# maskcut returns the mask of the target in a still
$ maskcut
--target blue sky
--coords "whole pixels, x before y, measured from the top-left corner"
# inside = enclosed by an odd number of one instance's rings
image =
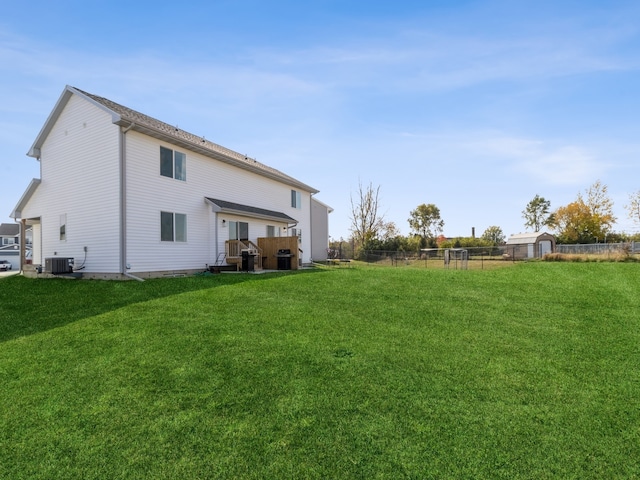
[[[420,1],[380,2],[355,0],[283,1],[49,1],[36,1],[4,3],[0,17],[0,221],[5,222],[31,179],[39,176],[38,161],[25,155],[66,84],[110,99],[255,158],[321,190],[317,198],[335,209],[330,218],[331,238],[349,237],[350,196],[357,198],[358,184],[379,186],[382,211],[407,236],[409,212],[424,202],[439,206],[446,236],[469,236],[473,226],[479,236],[488,226],[499,225],[506,235],[525,231],[521,211],[537,193],[551,201],[552,209],[569,203],[598,179],[608,186],[618,220],[615,231],[639,232],[624,210],[630,194],[640,191],[640,3],[636,1]]]

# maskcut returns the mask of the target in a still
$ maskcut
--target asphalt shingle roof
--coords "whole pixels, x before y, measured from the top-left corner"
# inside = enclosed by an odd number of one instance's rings
[[[235,165],[246,168],[279,180],[287,184],[308,190],[312,193],[318,193],[317,190],[278,170],[249,157],[188,132],[127,107],[106,98],[86,92],[80,89],[72,87],[76,91],[120,116],[125,122],[146,128],[169,139],[173,138],[182,144],[186,144],[196,151],[214,156],[229,159]]]
[[[204,197],[210,202],[218,206],[223,210],[243,213],[282,220],[288,223],[297,223],[297,221],[284,213],[250,206],[222,200]]]
[[[5,223],[1,223],[0,226],[0,237],[14,237],[18,235],[19,235],[20,230],[20,226],[17,224]]]

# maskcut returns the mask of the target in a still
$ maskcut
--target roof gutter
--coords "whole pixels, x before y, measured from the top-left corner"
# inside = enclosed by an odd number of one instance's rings
[[[137,124],[119,116],[114,116],[114,123],[121,126],[127,125],[136,131],[178,146],[205,156],[259,175],[265,177],[272,179],[290,186],[314,193],[319,193],[317,190],[281,172],[276,173],[266,169],[251,165],[249,162],[243,162],[221,152],[217,152],[208,148],[199,145],[186,139],[171,135],[163,130],[147,125]]]

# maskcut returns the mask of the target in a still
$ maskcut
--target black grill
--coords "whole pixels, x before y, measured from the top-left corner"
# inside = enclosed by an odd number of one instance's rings
[[[291,270],[291,261],[292,255],[290,249],[279,249],[276,255],[277,259],[277,264],[278,270]]]

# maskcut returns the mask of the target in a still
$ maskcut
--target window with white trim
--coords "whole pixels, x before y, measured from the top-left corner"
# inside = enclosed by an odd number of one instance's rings
[[[272,225],[267,225],[266,228],[266,235],[268,238],[281,236],[280,235],[280,228]]]
[[[65,214],[61,214],[60,217],[59,238],[60,241],[66,241],[66,233],[67,215]]]
[[[243,222],[229,221],[229,240],[248,240],[249,236],[249,227],[247,222]]]
[[[300,192],[295,190],[291,190],[291,207],[300,209],[301,207],[301,194]]]
[[[186,181],[186,154],[160,146],[160,174],[165,177],[174,178],[177,180]]]
[[[185,214],[161,211],[161,241],[170,242],[187,242],[187,215]]]

